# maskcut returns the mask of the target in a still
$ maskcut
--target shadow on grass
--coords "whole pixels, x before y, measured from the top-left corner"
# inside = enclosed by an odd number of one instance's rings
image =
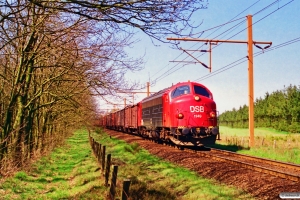
[[[131,179],[130,193],[130,197],[132,200],[149,199],[153,199],[153,200],[158,199],[171,200],[175,200],[176,198],[176,194],[171,191],[170,191],[166,188],[160,185],[157,186],[153,185],[149,186],[147,183],[147,182],[139,180],[136,176],[132,176]]]
[[[247,150],[251,149],[249,147],[245,147],[238,145],[230,144],[226,145],[222,144],[213,144],[215,145],[206,146],[209,147],[218,149],[225,150],[235,152],[239,151],[240,150]]]

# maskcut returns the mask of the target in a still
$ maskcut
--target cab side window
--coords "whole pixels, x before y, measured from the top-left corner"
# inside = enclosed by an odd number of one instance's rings
[[[172,99],[185,94],[190,94],[190,87],[187,85],[182,86],[178,87],[172,91],[171,96]]]

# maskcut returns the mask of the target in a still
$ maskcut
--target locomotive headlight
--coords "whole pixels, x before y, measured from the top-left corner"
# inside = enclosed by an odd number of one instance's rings
[[[181,113],[178,113],[176,117],[179,119],[183,119],[184,117],[185,116]]]
[[[210,117],[212,117],[212,118],[216,117],[216,113],[212,111],[211,113],[210,111]]]
[[[200,101],[200,97],[198,96],[194,96],[194,98],[196,101]]]

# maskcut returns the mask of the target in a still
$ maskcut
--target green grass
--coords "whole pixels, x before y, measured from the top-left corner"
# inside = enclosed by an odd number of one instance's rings
[[[137,143],[128,144],[122,141],[111,138],[104,133],[99,134],[93,134],[93,137],[102,144],[106,144],[106,152],[112,154],[112,163],[119,165],[118,178],[122,180],[127,178],[131,178],[130,194],[132,199],[200,199],[251,199],[251,196],[247,194],[243,191],[236,188],[224,185],[212,180],[202,178],[194,172],[188,170],[165,161],[157,157],[152,155],[147,151],[139,147]],[[117,191],[120,197],[121,190]]]
[[[224,126],[220,126],[220,131],[221,135],[230,136],[248,137],[249,135],[249,131],[248,129],[238,128],[232,128]],[[255,128],[254,131],[254,135],[261,136],[271,136],[269,135],[276,136],[283,136],[294,135],[287,132],[284,132],[269,128]]]
[[[112,154],[112,164],[119,166],[117,186],[117,198],[121,198],[122,181],[129,178],[131,180],[130,191],[130,196],[131,200],[140,199],[152,200],[163,199],[174,199],[185,200],[204,199],[208,200],[219,199],[253,199],[250,195],[239,189],[219,183],[213,180],[205,179],[197,175],[196,173],[170,163],[150,154],[136,143],[128,144],[124,142],[110,137],[106,134],[98,130],[97,133],[92,134],[96,141],[106,145],[106,152]],[[33,165],[30,171],[21,171],[1,182],[0,191],[1,199],[106,199],[109,188],[104,186],[104,179],[99,169],[99,165],[93,155],[89,144],[87,131],[79,130],[74,133],[74,135],[67,140],[65,145],[54,150],[51,155],[44,157],[39,161]]]
[[[300,165],[300,134],[296,134],[285,132],[281,132],[273,129],[265,128],[255,128],[254,133],[255,142],[255,146],[250,149],[248,143],[249,133],[248,129],[235,128],[231,128],[222,126],[220,128],[221,140],[216,143],[215,147],[228,150],[250,155],[276,160],[295,163]]]
[[[0,185],[1,199],[64,199],[75,198],[84,194],[88,193],[96,188],[100,191],[105,191],[106,189],[100,181],[100,173],[97,171],[98,167],[96,160],[91,154],[91,149],[88,142],[87,131],[81,130],[74,133],[72,137],[68,139],[66,143],[63,147],[55,149],[49,156],[43,158],[32,166],[31,170],[28,173],[23,171],[16,173],[14,177],[9,178]]]

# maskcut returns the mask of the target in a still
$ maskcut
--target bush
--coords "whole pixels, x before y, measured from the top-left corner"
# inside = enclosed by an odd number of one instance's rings
[[[289,132],[294,133],[300,133],[300,124],[297,122],[293,122],[291,123],[293,124],[289,125],[288,130]]]

